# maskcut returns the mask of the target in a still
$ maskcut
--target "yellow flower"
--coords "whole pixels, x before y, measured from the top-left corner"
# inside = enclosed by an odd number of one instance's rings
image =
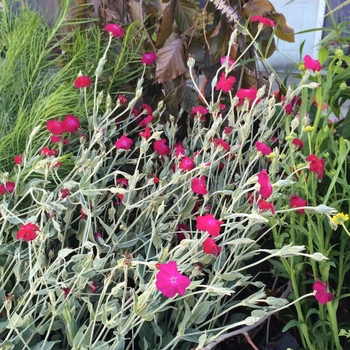
[[[339,214],[334,215],[331,219],[332,222],[337,225],[340,225],[349,220],[349,216],[348,214],[338,213]]]
[[[315,128],[311,126],[308,126],[304,127],[303,131],[306,132],[313,131],[314,129]]]

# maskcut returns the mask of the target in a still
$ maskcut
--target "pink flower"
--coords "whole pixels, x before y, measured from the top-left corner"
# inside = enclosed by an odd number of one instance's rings
[[[319,61],[317,60],[312,59],[309,55],[306,55],[303,60],[304,62],[305,68],[308,69],[312,70],[314,72],[319,71],[323,68],[322,67]]]
[[[5,195],[6,191],[5,185],[3,184],[1,184],[0,187],[0,195]]]
[[[123,186],[128,187],[129,185],[128,180],[124,177],[116,179],[116,185],[121,184]]]
[[[114,23],[110,23],[104,27],[104,30],[108,32],[114,37],[123,37],[124,35],[124,31],[118,24]]]
[[[56,119],[52,119],[54,120],[47,120],[47,122],[46,129],[50,131],[52,134],[59,135],[65,132],[64,125],[63,127],[62,122],[61,122]]]
[[[179,166],[179,168],[183,171],[189,171],[195,168],[195,164],[191,158],[187,156],[183,156],[181,160]]]
[[[201,175],[199,179],[195,178],[194,177],[191,181],[191,188],[193,192],[202,195],[204,195],[208,193],[205,181],[206,179],[204,175]]]
[[[232,88],[233,84],[236,82],[236,78],[232,76],[229,76],[226,80],[226,76],[225,72],[222,72],[221,76],[216,86],[216,91],[221,90],[224,92],[228,92],[233,89]]]
[[[21,165],[23,161],[22,155],[18,155],[14,157],[14,163],[18,165]]]
[[[260,184],[260,188],[259,193],[264,199],[266,199],[271,196],[272,192],[272,187],[267,173],[266,169],[263,169],[258,175],[258,183]]]
[[[298,138],[294,138],[292,141],[292,143],[295,147],[296,146],[297,149],[302,149],[304,145],[303,141],[302,140]]]
[[[230,151],[230,145],[225,141],[221,139],[215,139],[217,140],[213,140],[214,144],[217,146],[221,146],[224,150],[229,151]]]
[[[92,80],[87,76],[79,76],[74,82],[74,86],[77,88],[81,88],[90,87],[92,83]]]
[[[36,225],[32,223],[26,223],[28,224],[21,225],[19,230],[16,235],[16,239],[18,240],[23,238],[24,241],[31,241],[35,239],[36,237],[36,232],[39,231],[39,227]]]
[[[307,200],[302,199],[302,198],[296,195],[292,195],[290,199],[290,208],[295,208],[307,206]],[[303,209],[299,209],[295,211],[299,212],[297,213],[304,214],[305,212],[305,210]]]
[[[325,164],[325,159],[323,158],[319,159],[316,155],[312,154],[307,157],[306,158],[307,161],[310,162],[309,168],[311,172],[313,172],[317,174],[317,178],[321,179],[323,176]]]
[[[98,285],[96,281],[93,281],[90,285],[90,289],[92,293],[95,293],[97,289]]]
[[[317,279],[316,280],[316,281],[313,285],[313,290],[316,291],[315,298],[318,301],[322,304],[326,304],[328,302],[333,300],[334,299],[334,295],[331,293],[327,292],[327,283],[323,283],[321,280]]]
[[[250,22],[259,22],[266,26],[270,26],[275,27],[275,25],[276,25],[274,21],[268,18],[260,16],[253,16],[250,18]]]
[[[45,147],[39,150],[39,154],[45,156],[57,156],[59,154],[58,151],[59,150],[51,150],[49,147]]]
[[[152,174],[154,184],[158,184],[160,180],[159,179],[156,175],[157,174]]]
[[[225,126],[224,133],[228,135],[232,132],[233,128],[232,126],[227,126],[226,128]]]
[[[275,209],[273,203],[265,201],[266,200],[260,199],[259,199],[257,203],[260,210],[263,211],[269,211],[269,210],[273,213],[271,214],[275,214]]]
[[[180,155],[184,155],[186,154],[181,141],[179,141],[179,143],[178,141],[174,147],[175,151],[174,154],[175,152],[175,157],[179,157]]]
[[[185,224],[178,224],[176,230],[178,231],[174,233],[178,234],[177,235],[177,239],[179,242],[186,238],[184,234],[183,233],[184,230],[185,232],[189,231],[189,226]]]
[[[151,136],[151,131],[150,127],[146,126],[145,130],[143,132],[139,132],[139,134],[140,136],[145,138],[147,141]]]
[[[200,116],[200,120],[204,120],[205,122],[205,116],[208,112],[208,111],[205,107],[201,106],[196,106],[198,107],[192,107],[191,117],[193,117]]]
[[[171,261],[166,264],[158,264],[159,271],[156,275],[156,288],[165,296],[169,298],[174,297],[177,293],[184,296],[186,288],[190,285],[191,282],[189,278],[179,273],[177,268],[177,264],[175,261]]]
[[[286,113],[290,115],[294,110],[295,105],[300,106],[302,101],[300,97],[294,96],[289,104],[286,105],[283,101],[283,104],[282,104],[284,108]]]
[[[150,122],[151,124],[152,118],[153,120],[153,115],[149,114],[151,115],[149,115],[145,118],[139,122],[139,126],[142,127],[148,125]]]
[[[229,56],[222,56],[220,60],[220,64],[222,65],[226,65],[226,61],[229,68],[233,65],[234,65],[235,61]]]
[[[68,188],[63,188],[60,190],[61,196],[62,200],[63,199],[67,197],[70,193],[70,192]]]
[[[147,66],[153,65],[157,58],[157,56],[155,52],[152,52],[148,53],[144,52],[141,61],[141,63],[146,65]]]
[[[212,214],[207,214],[203,216],[198,216],[196,220],[197,221],[196,226],[197,229],[202,231],[206,231],[211,235],[215,237],[219,235],[220,233],[220,226],[225,223],[224,222],[216,219],[215,218]]]
[[[221,249],[221,247],[220,247],[216,244],[214,240],[209,237],[203,242],[203,251],[207,254],[212,254],[215,256],[216,256],[220,253]]]
[[[62,121],[62,125],[65,131],[68,132],[73,133],[77,132],[80,127],[80,123],[78,117],[68,114]]]
[[[64,299],[66,299],[68,295],[71,291],[71,288],[65,287],[62,288],[62,289],[64,293]]]
[[[117,96],[117,102],[118,100],[121,105],[125,105],[128,101],[126,96],[123,94]]]
[[[132,139],[127,137],[126,135],[122,135],[115,143],[115,146],[117,149],[130,150],[131,146],[133,143]]]
[[[272,151],[271,148],[267,146],[267,145],[261,142],[257,141],[256,141],[255,145],[257,150],[258,151],[262,153],[264,155],[268,155],[273,152]]]
[[[169,155],[170,151],[171,151],[170,147],[166,145],[167,140],[166,139],[162,139],[160,140],[156,140],[153,145],[155,151],[160,155]]]
[[[15,188],[15,183],[13,182],[6,182],[5,184],[5,188],[8,193],[10,193],[14,192]]]
[[[255,87],[251,87],[248,89],[242,89],[242,88],[237,91],[236,96],[237,98],[242,99],[250,99],[248,100],[253,101],[256,99],[257,95],[257,89],[253,88]]]

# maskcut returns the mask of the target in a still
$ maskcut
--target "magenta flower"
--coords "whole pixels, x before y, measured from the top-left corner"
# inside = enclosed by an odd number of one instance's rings
[[[65,130],[63,125],[62,122],[61,122],[56,119],[51,119],[53,120],[47,120],[47,122],[46,129],[49,130],[52,134],[59,135],[66,131]]]
[[[259,141],[256,141],[255,145],[257,150],[258,151],[262,153],[264,155],[270,155],[268,154],[272,153],[272,151],[270,147],[269,147],[265,144]]]
[[[231,90],[232,90],[233,85],[236,81],[236,78],[232,76],[229,76],[227,79],[225,72],[222,72],[221,76],[218,82],[217,83],[216,88],[217,92],[218,90],[222,90],[224,92],[228,92]]]
[[[26,223],[28,224],[21,225],[19,230],[16,235],[16,239],[18,240],[23,238],[24,241],[31,241],[35,239],[36,237],[36,232],[39,231],[39,227],[36,225],[32,223]]]
[[[162,139],[160,140],[156,140],[153,145],[155,151],[160,155],[169,155],[170,151],[171,151],[170,147],[166,145],[167,140],[166,139]]]
[[[227,142],[222,139],[214,139],[213,141],[216,146],[221,146],[224,150],[229,151],[230,151],[230,146]]]
[[[296,195],[292,195],[290,199],[290,208],[295,208],[307,206],[307,200],[305,200],[300,197]],[[305,212],[305,210],[303,209],[297,209],[296,211],[301,214],[304,214]]]
[[[92,80],[87,76],[79,76],[74,82],[74,86],[77,88],[81,88],[90,87],[92,83]]]
[[[312,154],[307,157],[306,158],[307,161],[310,162],[309,168],[311,172],[313,172],[317,174],[317,178],[321,179],[323,176],[325,164],[325,159],[323,158],[319,159],[316,155]]]
[[[242,89],[242,88],[237,91],[236,96],[237,98],[242,99],[250,99],[248,100],[253,101],[256,99],[257,95],[257,89],[253,88],[255,87],[251,87],[248,89]]]
[[[151,115],[149,115],[145,118],[139,122],[139,126],[141,127],[146,126],[151,123],[152,119],[154,118],[153,115],[149,114]]]
[[[62,200],[63,199],[69,196],[70,192],[71,191],[67,188],[63,188],[60,190],[61,196]]]
[[[1,184],[0,187],[0,195],[5,195],[6,193],[6,189],[4,184]]]
[[[305,68],[313,71],[314,72],[319,71],[323,68],[322,67],[319,61],[317,60],[312,59],[309,55],[306,55],[303,60],[304,62]]]
[[[327,292],[327,283],[323,283],[321,280],[317,279],[316,280],[316,281],[313,285],[313,290],[316,291],[315,298],[318,301],[322,304],[326,304],[328,302],[333,300],[334,299],[334,295],[331,293]]]
[[[181,141],[179,141],[179,143],[178,141],[174,147],[175,151],[174,154],[175,152],[175,157],[179,157],[181,155],[186,155],[186,154]]]
[[[23,161],[22,155],[18,155],[14,157],[14,163],[18,165],[21,165]]]
[[[139,132],[139,134],[140,136],[145,138],[147,141],[151,136],[151,131],[150,127],[146,126],[145,130],[143,132]]]
[[[80,123],[78,117],[68,114],[62,121],[62,125],[65,131],[67,132],[74,133],[78,131],[80,127]]]
[[[158,264],[159,271],[156,275],[156,288],[165,296],[169,298],[173,297],[177,294],[184,295],[186,289],[190,284],[191,282],[189,278],[179,273],[177,268],[177,264],[175,261],[171,261],[166,264]]]
[[[195,164],[191,157],[185,156],[181,159],[179,166],[179,168],[183,171],[189,171],[195,168]]]
[[[274,21],[268,18],[260,16],[253,16],[250,18],[250,22],[257,22],[261,23],[265,26],[268,26],[275,27],[276,25]]]
[[[304,145],[303,141],[302,140],[298,138],[294,138],[292,141],[292,143],[295,147],[296,146],[297,149],[302,149]]]
[[[8,193],[10,193],[14,192],[15,188],[15,183],[13,182],[6,182],[5,184],[5,188]]]
[[[147,66],[153,65],[157,58],[157,56],[155,52],[151,52],[149,53],[143,53],[142,60],[141,58],[141,63],[146,65]]]
[[[208,232],[210,235],[215,237],[219,235],[220,233],[220,226],[225,223],[224,222],[216,219],[215,218],[212,214],[207,214],[203,216],[198,216],[196,220],[197,222],[195,227],[199,230]]]
[[[271,211],[273,215],[274,213],[275,215],[275,209],[273,203],[265,201],[266,200],[260,199],[259,199],[257,203],[259,208],[259,210],[264,211]]]
[[[207,188],[205,181],[206,179],[204,175],[201,175],[199,179],[197,178],[193,178],[191,181],[191,188],[193,192],[202,195],[204,195],[208,193]]]
[[[59,153],[58,150],[52,150],[48,147],[43,147],[43,148],[39,150],[39,154],[45,156],[58,156]]]
[[[265,199],[266,199],[271,196],[272,192],[272,187],[267,173],[266,169],[263,169],[258,175],[258,182],[260,185],[259,194]]]
[[[71,288],[67,287],[63,287],[62,289],[64,293],[64,299],[66,299],[68,295],[71,291]]]
[[[132,139],[127,137],[126,135],[122,135],[115,143],[115,146],[117,149],[130,150],[131,146],[133,143]]]
[[[106,25],[104,28],[104,30],[108,32],[114,37],[123,37],[124,35],[124,31],[119,25],[115,23],[113,23]]]
[[[209,237],[203,242],[203,251],[207,254],[212,254],[215,256],[217,256],[221,251],[221,247],[220,247],[216,244],[214,240]]]
[[[90,285],[90,289],[92,293],[95,293],[97,289],[98,285],[96,281],[93,281]]]
[[[220,64],[222,65],[226,65],[226,61],[227,62],[229,69],[233,64],[234,66],[235,61],[229,56],[222,56],[220,60]]]

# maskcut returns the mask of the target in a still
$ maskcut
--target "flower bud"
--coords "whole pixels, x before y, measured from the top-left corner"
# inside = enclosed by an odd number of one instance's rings
[[[192,68],[193,66],[194,68],[195,63],[195,59],[193,57],[189,57],[188,61],[187,62],[188,67]]]
[[[342,81],[339,85],[339,90],[343,91],[344,90],[347,88],[346,82],[344,81]]]
[[[338,49],[334,51],[335,56],[340,57],[342,57],[344,54],[343,50],[339,49]]]

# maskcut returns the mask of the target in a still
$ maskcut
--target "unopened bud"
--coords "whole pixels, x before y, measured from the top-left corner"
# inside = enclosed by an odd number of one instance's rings
[[[344,54],[343,50],[339,49],[338,49],[334,51],[335,56],[340,57],[342,57]]]
[[[189,57],[188,61],[187,62],[188,67],[192,68],[193,66],[194,68],[195,63],[195,59],[193,57]]]

